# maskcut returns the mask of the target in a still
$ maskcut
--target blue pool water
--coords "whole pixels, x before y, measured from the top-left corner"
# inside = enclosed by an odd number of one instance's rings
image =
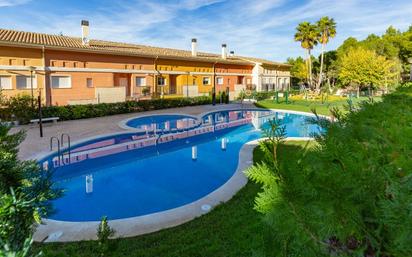
[[[202,125],[196,129],[209,128],[215,128],[211,132],[189,136],[190,130],[182,133],[180,138],[137,149],[125,150],[121,152],[99,151],[100,147],[116,147],[124,142],[133,142],[133,137],[130,133],[91,140],[74,147],[72,154],[82,156],[81,161],[75,161],[53,168],[53,178],[57,187],[65,190],[64,196],[52,202],[56,211],[48,218],[65,221],[93,221],[100,220],[102,216],[107,216],[110,220],[132,217],[154,213],[182,206],[197,200],[209,194],[227,182],[234,173],[237,167],[240,148],[247,142],[261,137],[262,133],[259,128],[266,126],[267,120],[276,117],[285,125],[288,136],[299,137],[306,137],[319,132],[318,126],[306,124],[306,116],[293,114],[271,113],[264,111],[226,111],[210,113],[198,119]],[[86,193],[86,175],[91,175],[93,180],[92,187],[92,192]],[[198,157],[196,161],[192,160],[192,146],[197,146]],[[225,150],[221,150],[221,141],[224,137],[228,142]],[[97,151],[97,155],[90,154],[85,158],[82,151]],[[157,117],[159,124],[168,122],[167,117]],[[115,140],[117,137],[130,139],[129,141]],[[46,159],[51,163],[54,156],[50,156]]]

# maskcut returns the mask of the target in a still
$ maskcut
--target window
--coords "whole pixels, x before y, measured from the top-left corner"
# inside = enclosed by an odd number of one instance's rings
[[[93,82],[92,78],[87,78],[86,80],[87,84],[86,82],[88,88],[93,88]]]
[[[142,86],[146,86],[146,79],[143,77],[136,77],[136,86],[138,87]]]
[[[71,88],[71,77],[69,76],[52,76],[51,79],[51,84],[52,88]]]
[[[16,88],[19,89],[31,89],[31,81],[33,81],[33,88],[37,88],[36,77],[34,75],[32,79],[31,76],[27,76],[19,75],[17,76],[16,77]]]
[[[12,89],[11,76],[0,76],[0,89]]]
[[[203,77],[203,85],[210,85],[210,77]]]
[[[193,79],[193,81],[192,85],[196,85],[196,79]]]
[[[217,77],[217,84],[219,85],[223,85],[223,78],[221,77]]]
[[[166,84],[166,78],[162,77],[157,77],[157,85],[160,86],[165,86]]]

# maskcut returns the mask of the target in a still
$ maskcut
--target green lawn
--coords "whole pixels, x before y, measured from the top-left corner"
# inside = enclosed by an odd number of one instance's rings
[[[256,184],[250,182],[228,202],[220,205],[208,214],[180,226],[147,235],[130,238],[112,240],[111,252],[106,256],[160,256],[191,257],[195,256],[220,257],[231,257],[252,256],[256,250],[263,248],[263,233],[264,225],[261,220],[261,215],[253,209],[254,198],[261,188]],[[35,246],[43,250],[44,256],[73,257],[77,256],[90,257],[97,256],[97,243],[90,241],[70,243],[55,243]],[[293,161],[294,155],[306,142],[289,142],[280,148],[281,161]],[[260,162],[262,153],[258,147],[254,152],[254,162]]]
[[[264,108],[279,109],[291,110],[298,111],[308,112],[312,112],[312,109],[316,109],[318,114],[326,115],[330,115],[330,108],[337,107],[342,110],[345,111],[344,105],[345,107],[347,104],[347,100],[337,100],[329,101],[323,104],[319,101],[307,100],[292,100],[288,105],[284,102],[277,103],[273,100],[266,99],[268,100],[263,100],[256,103],[256,106]],[[368,97],[361,97],[359,98],[353,98],[352,100],[355,105],[362,101],[368,100]],[[382,99],[379,97],[374,97],[374,101],[379,101]]]

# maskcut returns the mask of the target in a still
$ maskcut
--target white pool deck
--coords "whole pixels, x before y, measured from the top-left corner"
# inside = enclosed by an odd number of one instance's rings
[[[180,207],[152,214],[129,218],[109,221],[109,225],[116,231],[115,237],[130,237],[150,233],[185,223],[208,212],[221,203],[229,200],[242,188],[246,185],[247,179],[243,172],[252,165],[253,150],[258,143],[258,139],[247,143],[242,147],[239,153],[239,161],[237,169],[233,176],[223,185],[211,193],[196,201]],[[49,147],[50,137],[59,136],[63,133],[69,134],[73,143],[79,141],[108,134],[124,132],[128,131],[122,125],[122,121],[130,118],[155,114],[175,113],[197,116],[210,111],[232,109],[246,109],[257,108],[251,105],[229,104],[216,106],[208,105],[177,108],[154,111],[111,116],[89,119],[59,122],[58,124],[52,124],[44,126],[44,137],[40,139],[38,126],[30,125],[13,128],[12,132],[21,129],[26,130],[27,134],[25,141],[21,144],[19,155],[21,159],[31,159],[43,156],[51,153]],[[96,240],[96,232],[99,222],[67,222],[44,219],[43,224],[38,226],[34,235],[34,240],[41,242],[63,242],[89,240]],[[312,140],[309,138],[288,138],[288,140]],[[294,111],[284,111],[289,113],[308,114]]]

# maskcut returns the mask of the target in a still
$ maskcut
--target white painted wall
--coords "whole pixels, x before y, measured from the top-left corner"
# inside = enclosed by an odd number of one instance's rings
[[[114,87],[110,88],[96,88],[95,91],[95,96],[99,103],[107,103],[124,102],[126,99],[126,88],[124,87]]]
[[[198,93],[198,88],[195,84],[194,86],[188,85],[190,86],[185,85],[182,87],[183,93],[182,91],[183,95],[183,96],[188,97],[193,97],[200,96],[199,91]]]

